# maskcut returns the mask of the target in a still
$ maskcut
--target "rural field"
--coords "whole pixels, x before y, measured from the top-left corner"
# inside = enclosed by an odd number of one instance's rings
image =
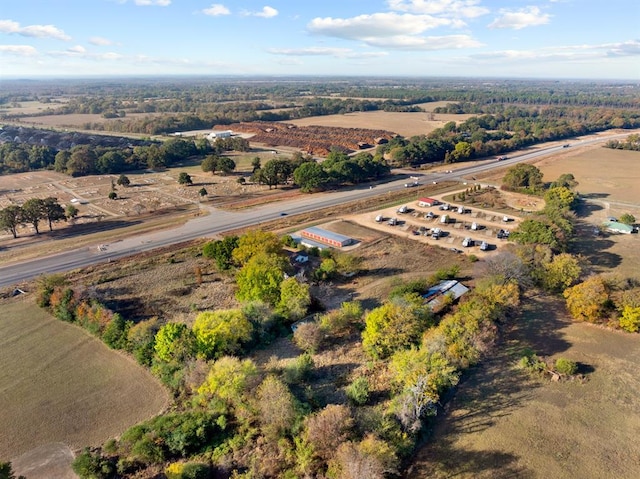
[[[441,479],[455,477],[463,479],[528,478],[570,479],[575,478],[606,478],[629,479],[640,477],[640,445],[637,440],[640,423],[640,378],[637,373],[637,365],[640,360],[640,340],[637,336],[567,320],[562,301],[534,296],[527,304],[495,354],[473,369],[460,384],[454,398],[446,409],[406,477],[410,479],[429,478]],[[578,362],[584,380],[553,382],[548,378],[533,378],[515,367],[525,347],[529,347],[546,359],[567,358]]]
[[[2,400],[0,419],[2,430],[0,437],[0,457],[13,460],[25,455],[30,458],[31,464],[21,462],[23,469],[30,469],[35,463],[48,461],[65,446],[73,450],[88,445],[98,445],[136,423],[159,413],[169,405],[169,395],[159,382],[130,358],[113,351],[78,327],[56,320],[34,303],[33,295],[0,301],[0,396]],[[45,453],[46,457],[30,454],[35,448]],[[28,478],[43,477],[34,469]]]

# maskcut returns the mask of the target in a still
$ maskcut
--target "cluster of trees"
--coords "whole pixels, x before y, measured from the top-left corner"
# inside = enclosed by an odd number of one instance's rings
[[[53,148],[41,145],[32,145],[7,142],[0,144],[0,174],[8,174],[50,168],[54,163],[57,151]]]
[[[542,174],[538,168],[532,165],[524,164],[518,164],[508,170],[503,180],[503,188],[542,195],[545,201],[545,207],[539,212],[524,220],[510,235],[510,239],[519,244],[543,244],[549,246],[555,252],[566,250],[573,236],[575,216],[574,210],[578,202],[578,194],[572,189],[578,184],[572,174],[563,174],[554,182],[547,184],[542,183]]]
[[[318,163],[311,157],[296,153],[291,159],[279,158],[270,159],[263,167],[257,157],[253,164],[254,168],[251,181],[275,187],[293,182],[305,192],[319,191],[331,187],[347,184],[356,184],[381,178],[389,174],[390,168],[386,161],[380,157],[373,157],[370,153],[362,152],[351,157],[339,150],[332,150],[324,162]]]
[[[48,197],[44,199],[38,198],[32,198],[27,200],[21,205],[10,205],[0,210],[0,228],[12,234],[15,239],[18,235],[18,227],[25,224],[31,224],[35,230],[36,234],[40,233],[40,226],[41,222],[46,221],[51,232],[53,223],[58,221],[65,220],[76,217],[78,213],[77,207],[68,204],[66,210],[58,203],[57,198],[52,197]]]
[[[632,134],[627,137],[624,141],[616,140],[611,140],[606,143],[605,147],[613,149],[620,149],[625,150],[640,151],[640,135],[636,134]]]

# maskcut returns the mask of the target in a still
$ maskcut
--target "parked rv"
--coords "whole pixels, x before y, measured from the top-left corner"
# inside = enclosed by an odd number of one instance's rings
[[[479,229],[479,225],[475,222],[472,222],[471,226],[471,230],[474,230],[475,231]]]
[[[449,222],[449,216],[445,214],[446,215],[442,215],[440,221],[443,224],[445,224]]]
[[[432,231],[432,235],[431,233],[432,238],[437,239],[440,237],[442,232],[440,228],[434,228]]]
[[[465,237],[462,243],[463,248],[464,247],[470,247],[474,245],[474,240],[471,238],[469,237]]]
[[[487,251],[489,248],[489,246],[487,242],[486,241],[482,241],[480,245],[480,250],[483,251]]]
[[[392,226],[396,226],[398,223],[397,218],[390,218],[388,221],[388,225]]]
[[[375,221],[378,223],[380,223],[384,221],[384,217],[381,215],[379,215],[375,217]]]
[[[397,211],[397,213],[402,214],[408,213],[409,211],[407,205],[402,205]]]

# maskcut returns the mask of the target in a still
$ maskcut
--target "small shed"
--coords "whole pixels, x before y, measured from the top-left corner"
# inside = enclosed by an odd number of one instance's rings
[[[320,243],[335,247],[343,247],[354,243],[354,239],[350,237],[333,232],[317,227],[310,227],[301,231],[300,235],[304,238],[319,242]]]
[[[433,309],[438,307],[441,303],[446,295],[450,295],[454,300],[458,299],[469,291],[469,288],[456,280],[449,280],[447,281],[443,281],[429,289],[423,296],[428,305]]]
[[[424,198],[419,198],[418,202],[418,206],[423,207],[429,207],[438,205],[440,202],[437,200],[432,198],[422,197]]]

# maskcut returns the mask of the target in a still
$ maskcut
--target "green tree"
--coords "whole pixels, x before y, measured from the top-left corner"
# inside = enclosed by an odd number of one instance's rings
[[[273,233],[257,229],[247,232],[238,239],[238,246],[234,249],[232,257],[237,264],[244,265],[254,256],[261,253],[278,255],[282,253],[282,242],[280,238]]]
[[[239,241],[238,236],[233,235],[227,236],[221,240],[206,243],[203,249],[203,255],[208,258],[214,259],[219,269],[224,270],[229,269],[233,264],[233,252],[238,247]]]
[[[114,191],[110,191],[108,195],[108,198],[111,200],[116,200],[118,196],[116,192]]]
[[[86,145],[74,147],[66,164],[66,172],[72,176],[83,176],[95,173],[96,169],[96,162],[97,160],[95,152],[92,148]]]
[[[216,155],[207,155],[204,159],[201,164],[201,168],[203,172],[211,172],[213,176],[218,168],[219,170],[218,163],[220,157]]]
[[[22,207],[22,220],[32,224],[37,234],[39,234],[39,224],[41,220],[45,218],[45,205],[44,200],[37,198],[33,198],[26,200]]]
[[[536,167],[532,165],[524,163],[520,163],[508,169],[503,179],[503,183],[505,187],[512,189],[526,188],[532,190],[539,189],[542,185],[542,172]]]
[[[12,464],[9,462],[0,462],[0,479],[26,479],[25,476],[15,476],[15,475],[12,468]]]
[[[512,232],[509,239],[521,244],[534,244],[534,243],[547,245],[554,249],[559,248],[560,243],[552,226],[545,222],[534,219],[526,219],[520,223],[517,229]]]
[[[182,323],[168,323],[161,327],[155,337],[154,349],[157,357],[164,362],[179,361],[183,361],[193,353],[193,339],[192,334],[186,324]]]
[[[554,208],[560,210],[568,210],[574,208],[577,200],[577,194],[567,187],[553,187],[546,191],[544,198],[546,204],[545,209]]]
[[[21,224],[22,214],[22,208],[17,205],[12,205],[0,210],[0,228],[9,232],[13,235],[14,238],[17,238],[17,227]]]
[[[327,176],[321,165],[315,162],[307,162],[303,163],[294,170],[293,174],[295,183],[300,187],[303,192],[311,192],[320,189],[327,181]]]
[[[383,359],[391,355],[396,351],[408,348],[418,343],[422,334],[431,323],[432,317],[429,307],[425,305],[421,297],[417,295],[405,295],[407,296],[394,298],[388,302],[370,312],[365,318],[365,329],[362,334],[362,340],[365,351],[375,358]]]
[[[272,305],[276,305],[280,299],[280,286],[284,278],[284,273],[288,265],[286,259],[281,256],[273,254],[260,253],[249,260],[238,273],[236,278],[238,287],[236,295],[240,301],[250,301],[259,300]]]
[[[77,217],[79,213],[79,211],[73,204],[69,204],[65,209],[65,216],[69,219],[71,219]]]
[[[251,164],[252,168],[252,173],[254,173],[261,168],[261,161],[260,157],[254,157],[252,160]]]
[[[629,213],[624,213],[624,214],[620,216],[619,221],[622,223],[629,225],[634,225],[636,221],[636,217]]]
[[[181,172],[178,177],[178,183],[182,185],[192,185],[193,183],[191,176],[186,172]]]
[[[271,188],[273,185],[276,189],[279,184],[286,184],[293,172],[292,166],[291,162],[285,159],[275,158],[268,161],[260,171],[262,172],[262,178],[267,185]]]
[[[550,188],[563,187],[571,189],[575,188],[579,184],[575,179],[574,175],[570,173],[566,173],[559,176],[557,180],[551,183]]]
[[[52,223],[56,221],[65,220],[66,216],[65,211],[62,206],[58,203],[57,198],[49,197],[44,199],[43,205],[44,213],[44,217],[48,222],[49,228],[52,232]]]
[[[225,354],[232,354],[238,352],[242,343],[249,340],[253,331],[253,327],[241,310],[237,309],[228,309],[226,310],[206,311],[201,313],[197,316],[193,326],[193,332],[195,337],[198,354],[207,359],[218,358]]]
[[[251,359],[241,360],[235,357],[223,356],[215,361],[211,366],[204,382],[198,387],[196,401],[203,405],[206,403],[214,410],[218,409],[222,413],[226,412],[229,407],[238,409],[245,408],[247,402],[245,396],[254,381],[258,376],[258,369]]]
[[[198,192],[199,195],[204,198],[205,197],[208,195],[208,192],[203,186]]]
[[[118,177],[117,184],[121,186],[128,187],[130,184],[130,180],[126,175],[122,174]]]
[[[217,165],[217,169],[221,171],[223,175],[227,175],[234,171],[236,167],[236,163],[231,158],[224,156],[218,158]]]
[[[291,320],[297,320],[305,316],[311,303],[311,297],[308,284],[300,283],[295,277],[285,279],[281,284],[280,289],[280,299],[278,305],[278,309]]]

